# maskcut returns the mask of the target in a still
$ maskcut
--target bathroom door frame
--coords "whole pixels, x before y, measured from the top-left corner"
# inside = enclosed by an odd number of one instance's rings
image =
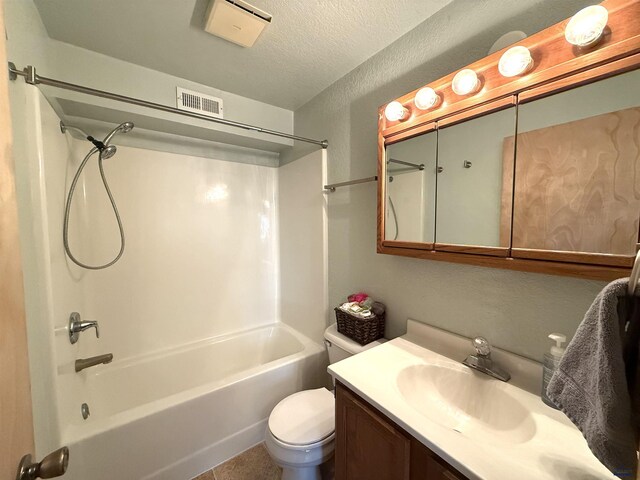
[[[7,63],[3,0],[0,0],[0,90],[0,480],[14,480],[21,457],[28,453],[34,454],[34,440],[31,401],[22,267],[19,247],[17,206],[15,186],[14,167],[12,156],[12,133],[9,106]]]

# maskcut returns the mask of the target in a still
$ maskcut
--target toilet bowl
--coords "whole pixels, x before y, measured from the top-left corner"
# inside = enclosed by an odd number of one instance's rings
[[[276,405],[269,418],[265,441],[266,447],[275,462],[283,468],[283,480],[321,480],[319,466],[333,456],[335,437],[334,402],[333,393],[325,388],[320,388],[296,393],[284,399]]]
[[[282,480],[322,480],[320,465],[332,458],[335,447],[335,402],[333,392],[323,387],[294,393],[279,402],[270,414],[265,436],[265,445],[274,462],[283,468]],[[337,332],[337,327],[334,323],[325,332],[325,342],[331,364],[380,344],[387,340],[383,339],[362,346]]]

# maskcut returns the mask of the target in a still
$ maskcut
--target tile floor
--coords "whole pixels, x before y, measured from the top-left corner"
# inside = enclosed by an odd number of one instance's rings
[[[220,465],[196,477],[191,480],[281,480],[282,470],[273,462],[265,448],[264,444],[261,443]]]

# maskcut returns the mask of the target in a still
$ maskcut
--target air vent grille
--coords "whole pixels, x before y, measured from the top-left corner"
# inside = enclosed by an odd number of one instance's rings
[[[194,112],[213,117],[223,118],[223,103],[222,99],[193,91],[177,87],[177,108],[183,110]]]

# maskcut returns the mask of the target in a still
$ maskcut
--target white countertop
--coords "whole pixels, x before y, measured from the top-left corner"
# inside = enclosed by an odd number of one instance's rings
[[[487,386],[499,390],[525,408],[528,413],[525,433],[515,441],[507,435],[502,438],[499,428],[485,438],[476,428],[474,436],[462,433],[433,420],[410,405],[401,391],[398,380],[401,371],[412,366],[419,372],[420,366],[430,365],[459,371],[466,368],[458,362],[417,344],[415,335],[406,335],[329,366],[329,371],[335,378],[368,401],[434,452],[471,479],[494,480],[586,480],[617,479],[591,453],[581,433],[564,414],[545,405],[538,396],[514,385],[523,382],[514,375],[514,382],[501,382],[478,372],[472,373],[481,376],[480,382],[496,382]],[[509,365],[500,364],[509,371]],[[468,346],[467,353],[473,350]],[[403,387],[406,395],[406,382]],[[483,408],[475,404],[474,408]]]

